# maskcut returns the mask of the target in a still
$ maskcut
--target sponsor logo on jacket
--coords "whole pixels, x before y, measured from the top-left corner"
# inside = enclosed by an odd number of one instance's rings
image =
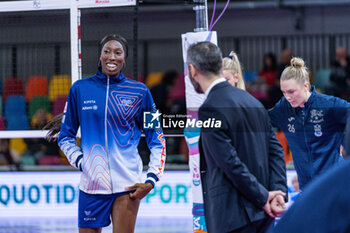
[[[83,109],[83,111],[86,110],[97,110],[98,108],[98,107],[95,100],[84,100],[83,103],[82,111]]]

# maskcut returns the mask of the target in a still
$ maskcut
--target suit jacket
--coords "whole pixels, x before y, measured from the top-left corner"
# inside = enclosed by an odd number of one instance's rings
[[[202,127],[200,139],[200,165],[204,203],[205,218],[207,227],[209,233],[222,233],[231,231],[268,217],[262,208],[268,199],[268,191],[279,190],[287,193],[285,163],[283,155],[283,149],[272,130],[267,112],[260,102],[253,97],[247,92],[231,86],[228,82],[223,82],[214,86],[209,93],[207,98],[199,110],[199,120],[204,122],[210,119],[215,122],[221,121],[221,128],[208,128]]]

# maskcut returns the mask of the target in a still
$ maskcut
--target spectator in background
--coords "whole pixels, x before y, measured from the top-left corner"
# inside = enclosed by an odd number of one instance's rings
[[[293,51],[291,49],[287,48],[283,50],[282,51],[280,57],[280,62],[277,68],[277,80],[279,81],[284,70],[284,69],[290,65],[290,62],[293,56]],[[278,84],[278,88],[279,86],[279,82],[275,84]]]
[[[174,70],[170,70],[166,72],[165,73],[162,79],[161,83],[155,86],[150,89],[152,95],[154,99],[154,101],[157,107],[160,111],[162,113],[170,113],[171,103],[169,96],[169,95],[171,88],[175,83],[176,79],[178,76],[178,72]]]
[[[8,139],[0,139],[0,156],[3,157],[8,165],[14,165],[14,167],[12,166],[9,168],[15,168],[16,170],[20,170],[20,163],[17,158],[19,156],[16,156],[14,151],[10,150],[10,140]]]
[[[175,84],[179,75],[176,70],[169,70],[164,73],[162,80],[160,83],[150,89],[151,94],[154,99],[155,104],[159,110],[161,114],[176,114],[185,113],[185,105],[184,101],[175,100],[170,97],[171,91]],[[187,161],[182,158],[184,157],[179,155],[180,151],[180,146],[181,138],[177,137],[169,137],[166,141],[166,145],[168,157],[168,161],[174,163],[184,163]],[[141,150],[140,153],[144,161],[148,162],[149,155],[149,151],[145,140],[141,140],[139,146]],[[177,128],[176,130],[172,128],[173,129],[164,129],[164,133],[182,133],[182,128]]]
[[[274,85],[275,85],[275,80],[277,76],[277,63],[275,55],[272,53],[268,53],[264,55],[263,63],[263,67],[259,72],[259,77],[265,78],[267,86],[270,87]]]
[[[287,66],[289,66],[291,60],[293,56],[293,53],[291,49],[287,48],[281,52],[280,61],[279,65],[277,67],[277,76],[275,80],[274,85],[271,86],[268,91],[269,101],[269,103],[267,107],[269,108],[275,105],[282,96],[283,98],[283,94],[280,89],[280,80],[282,73]]]
[[[42,156],[46,155],[59,156],[59,153],[57,143],[48,141],[43,138],[28,138],[24,139],[24,141],[27,145],[27,150],[28,151],[24,152],[23,156],[34,156],[35,159],[37,163],[39,163],[38,162]],[[50,119],[50,115],[47,113],[45,109],[41,108],[36,111],[36,112],[33,117],[31,124],[31,129],[34,130],[41,130],[47,124]]]
[[[348,56],[346,48],[342,47],[336,48],[335,59],[331,64],[331,69],[330,82],[326,85],[325,92],[327,94],[340,97],[345,93],[350,91],[350,59]]]
[[[242,74],[242,70],[240,62],[236,53],[232,51],[231,51],[228,57],[223,58],[223,69],[222,74],[225,79],[233,86],[234,86],[243,90],[246,90],[244,79]],[[248,92],[256,98],[260,100],[263,104],[264,105],[267,98],[267,89],[264,80],[258,79],[248,87]]]
[[[223,58],[223,69],[222,73],[224,77],[231,85],[241,89],[246,90],[244,81],[242,73],[241,65],[237,55],[234,51],[231,51],[228,57]]]
[[[171,114],[186,114],[186,106],[185,95],[185,91],[184,74],[182,73],[180,73],[177,77],[175,82],[173,86],[171,88],[170,92],[168,96],[169,100],[170,100],[169,103],[171,103],[171,110],[170,108]]]

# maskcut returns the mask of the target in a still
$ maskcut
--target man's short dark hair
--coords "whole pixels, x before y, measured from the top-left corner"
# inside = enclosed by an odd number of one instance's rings
[[[222,55],[221,51],[218,46],[210,42],[199,42],[194,44],[193,44],[188,48],[187,55],[187,64],[191,64],[195,66],[201,73],[206,74],[213,74],[218,75],[221,73],[222,65]]]

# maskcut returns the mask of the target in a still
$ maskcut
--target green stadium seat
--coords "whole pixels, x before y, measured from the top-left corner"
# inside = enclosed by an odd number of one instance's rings
[[[38,109],[45,109],[48,114],[51,110],[51,104],[49,99],[48,96],[34,96],[30,102],[29,101],[28,113],[29,119],[31,119]]]
[[[315,87],[319,89],[323,92],[324,92],[326,84],[329,82],[330,78],[330,70],[326,69],[322,69],[317,72],[315,77],[314,80]]]
[[[35,156],[27,155],[22,155],[21,158],[21,164],[24,165],[28,165],[33,166],[31,165],[36,165],[36,161],[34,157]]]

